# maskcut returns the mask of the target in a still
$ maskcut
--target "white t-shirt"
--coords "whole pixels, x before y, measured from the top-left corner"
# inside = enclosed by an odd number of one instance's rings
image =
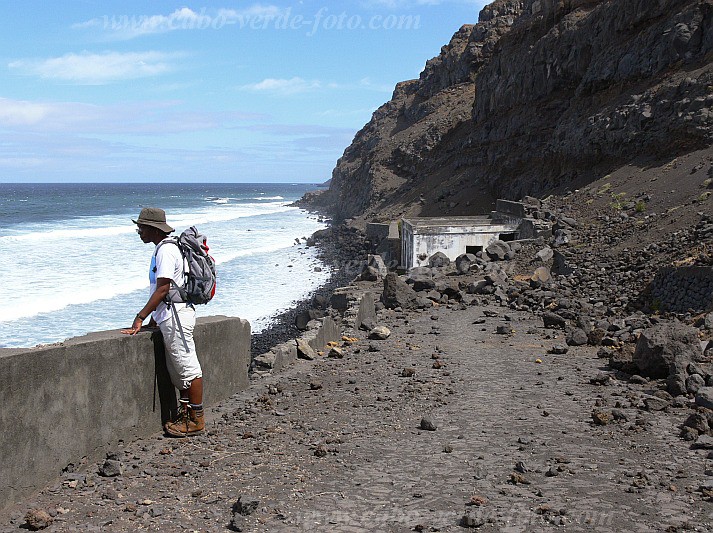
[[[157,278],[165,278],[172,279],[180,288],[184,283],[183,258],[177,246],[170,238],[162,240],[162,244],[157,245],[151,260],[151,264],[149,276],[150,280],[150,292],[151,296],[155,292],[157,284],[156,283]],[[161,302],[152,313],[152,317],[157,324],[166,320],[171,317],[171,312],[165,302]],[[176,306],[176,310],[180,310],[187,305],[184,303],[177,302],[172,304]]]

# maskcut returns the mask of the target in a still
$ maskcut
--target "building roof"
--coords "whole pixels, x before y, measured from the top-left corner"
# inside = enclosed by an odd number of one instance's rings
[[[495,233],[516,231],[520,222],[495,222],[487,216],[461,216],[459,217],[418,217],[403,219],[404,223],[409,225],[414,233],[421,234],[462,234]]]
[[[428,227],[448,226],[446,227],[463,226],[492,225],[492,221],[488,215],[480,215],[478,216],[465,216],[443,217],[411,217],[407,219],[406,218],[402,219],[414,227]]]

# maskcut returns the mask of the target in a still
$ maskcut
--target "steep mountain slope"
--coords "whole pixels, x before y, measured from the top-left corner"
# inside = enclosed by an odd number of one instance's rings
[[[528,194],[541,196],[590,183],[626,165],[645,167],[658,164],[709,145],[713,136],[713,55],[713,0],[498,0],[481,11],[478,24],[463,26],[435,59],[429,60],[419,79],[398,83],[391,100],[379,108],[344,153],[333,172],[330,189],[313,201],[329,208],[338,220],[357,217],[357,224],[368,219],[384,219],[401,215],[470,214],[488,212],[495,197],[516,199]]]

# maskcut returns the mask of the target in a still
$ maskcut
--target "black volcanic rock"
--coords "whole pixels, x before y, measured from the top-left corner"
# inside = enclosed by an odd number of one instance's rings
[[[589,182],[646,153],[674,157],[711,144],[713,137],[713,106],[707,89],[713,82],[711,58],[713,38],[709,3],[696,0],[630,0],[547,2],[497,0],[482,10],[477,24],[464,24],[434,58],[428,61],[418,80],[405,81],[396,85],[391,100],[376,110],[336,164],[328,192],[311,196],[312,204],[326,206],[336,219],[412,216],[435,216],[489,213],[497,197],[516,199],[528,194],[542,197],[575,183]],[[564,214],[558,244],[566,244],[572,230],[583,220]],[[636,202],[626,199],[621,217],[635,215]]]

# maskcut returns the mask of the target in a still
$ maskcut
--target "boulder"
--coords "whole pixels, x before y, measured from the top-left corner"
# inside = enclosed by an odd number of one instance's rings
[[[550,311],[545,311],[542,316],[545,328],[558,328],[563,329],[566,327],[567,323],[565,319],[559,315]]]
[[[609,365],[612,369],[619,370],[632,374],[636,367],[632,361],[633,354],[629,351],[622,349],[613,352],[609,357]]]
[[[567,258],[561,253],[553,250],[553,258],[552,273],[558,275],[567,276],[571,275],[574,271],[574,269],[567,260]]]
[[[361,330],[367,331],[371,331],[373,328],[377,326],[377,323],[375,318],[368,317],[360,322],[359,321],[358,328]]]
[[[496,328],[496,333],[500,335],[511,335],[514,331],[511,325],[509,324],[501,324],[503,325],[498,325]]]
[[[328,297],[322,294],[315,294],[312,299],[311,302],[313,308],[325,310],[330,306],[330,302]]]
[[[491,284],[496,286],[501,287],[505,285],[505,281],[507,278],[506,274],[501,272],[497,272],[493,271],[486,274],[485,279]]]
[[[580,328],[572,328],[567,332],[566,341],[567,345],[572,346],[580,346],[584,345],[588,343],[588,337],[584,330]]]
[[[687,394],[687,387],[686,383],[685,372],[683,374],[675,371],[669,373],[669,375],[666,381],[666,391],[673,396],[679,396]]]
[[[308,310],[304,310],[297,313],[295,317],[295,325],[297,329],[302,330],[307,330],[307,325],[310,319]]]
[[[325,317],[325,312],[321,310],[317,309],[310,309],[308,310],[304,310],[296,314],[295,319],[295,325],[298,329],[303,331],[308,329],[308,325],[311,320],[319,319]]]
[[[409,270],[408,274],[409,278],[408,277],[407,281],[413,276],[418,276],[433,277],[433,270],[429,267],[414,267]]]
[[[508,243],[500,240],[495,240],[486,247],[485,251],[488,256],[491,260],[497,261],[501,261],[505,260],[512,251]]]
[[[484,294],[485,287],[492,286],[488,280],[479,280],[469,284],[467,288],[467,294]]]
[[[466,253],[458,256],[455,261],[456,269],[459,274],[466,274],[470,271],[473,266],[477,266],[477,259],[474,254]]]
[[[643,402],[646,410],[651,411],[661,411],[667,408],[671,404],[668,400],[657,396],[649,395],[644,395]]]
[[[267,352],[254,357],[253,360],[256,368],[263,370],[270,370],[275,368],[276,364],[276,354],[273,352]]]
[[[676,321],[659,324],[642,332],[637,342],[633,360],[634,364],[639,368],[641,375],[651,377],[656,379],[665,378],[672,374],[684,374],[685,380],[685,369],[689,363],[700,359],[703,355],[698,338],[697,329]]]
[[[104,477],[112,477],[121,476],[123,473],[123,467],[122,463],[118,460],[114,459],[106,459],[104,463],[99,470],[99,474]]]
[[[447,279],[441,279],[436,282],[435,286],[435,290],[451,299],[459,300],[463,298],[459,288],[458,283]]]
[[[373,266],[366,265],[359,276],[359,280],[364,281],[378,281],[380,277],[379,271]]]
[[[548,246],[538,251],[535,255],[536,259],[540,261],[545,263],[549,261],[553,258],[554,254],[553,250]]]
[[[423,416],[420,423],[420,428],[427,431],[437,431],[437,425],[433,417],[429,416]]]
[[[391,332],[387,327],[383,326],[375,326],[370,332],[368,338],[374,340],[386,340],[390,336]]]
[[[569,349],[568,347],[564,345],[558,344],[559,345],[555,345],[549,350],[548,354],[549,353],[557,355],[562,355],[567,353]]]
[[[701,388],[705,386],[705,380],[700,374],[694,374],[686,378],[685,385],[685,389],[687,393],[696,394]]]
[[[417,292],[412,288],[394,272],[389,272],[384,279],[384,287],[382,295],[382,300],[385,307],[393,309],[397,307],[404,309],[413,309],[417,307]]]
[[[427,309],[431,307],[433,307],[434,303],[433,302],[430,298],[421,296],[416,297],[416,307],[419,309]]]
[[[431,268],[438,268],[445,267],[450,265],[450,260],[444,253],[439,251],[434,254],[428,258],[428,263]]]
[[[709,423],[707,417],[700,413],[691,413],[684,423],[684,427],[689,427],[695,429],[699,434],[708,432],[710,428],[709,427]]]
[[[539,266],[535,271],[531,277],[530,280],[532,283],[541,285],[546,284],[550,282],[552,278],[551,273],[549,268],[545,266]]]
[[[368,255],[367,265],[376,269],[380,278],[385,276],[388,272],[388,269],[385,264],[383,258],[379,255]]]
[[[440,293],[434,289],[430,290],[425,293],[425,297],[433,301],[440,301],[441,297]]]
[[[330,297],[329,302],[331,307],[339,312],[343,315],[350,306],[350,298],[349,289],[345,288],[337,288]]]
[[[588,343],[593,346],[597,346],[601,344],[603,340],[606,335],[606,331],[600,328],[593,328],[588,334]]]
[[[327,355],[328,358],[335,358],[340,359],[344,357],[344,353],[342,349],[336,346],[332,346]]]
[[[307,341],[301,338],[296,339],[297,347],[297,353],[298,357],[304,359],[309,360],[313,360],[316,358],[316,354],[315,350],[311,347]]]
[[[27,512],[25,516],[25,524],[23,524],[24,528],[32,531],[36,531],[47,528],[53,523],[53,519],[45,510],[34,509]]]
[[[427,272],[411,272],[408,277],[406,281],[412,286],[415,291],[427,291],[433,289],[435,286],[435,281],[432,276],[430,269],[426,268]],[[412,269],[415,271],[420,269]]]
[[[695,397],[695,401],[696,405],[709,409],[713,409],[713,387],[703,387],[698,390]]]
[[[709,435],[700,435],[696,440],[692,447],[695,449],[713,450],[713,438]]]
[[[570,238],[571,232],[565,229],[557,229],[554,233],[554,246],[562,246],[570,242]]]

